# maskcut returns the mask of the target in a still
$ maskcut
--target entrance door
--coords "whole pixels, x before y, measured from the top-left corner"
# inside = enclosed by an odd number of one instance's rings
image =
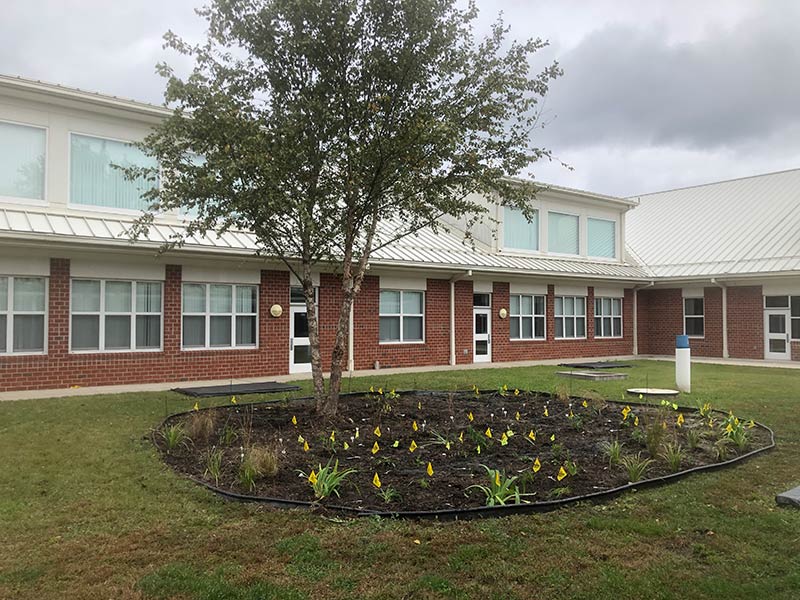
[[[305,306],[290,306],[290,356],[289,369],[290,373],[311,372],[311,351],[310,346],[307,313]]]
[[[765,348],[765,359],[780,360],[790,360],[790,347],[789,332],[790,314],[789,310],[784,310],[766,309],[764,314]]]
[[[474,294],[473,322],[474,326],[473,337],[473,354],[474,362],[491,362],[491,307],[490,294]]]

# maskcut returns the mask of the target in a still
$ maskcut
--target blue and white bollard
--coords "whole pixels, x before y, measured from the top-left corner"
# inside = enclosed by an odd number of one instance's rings
[[[676,340],[675,362],[676,368],[676,386],[682,392],[687,393],[691,393],[691,353],[689,343],[689,339],[687,335],[677,335]]]

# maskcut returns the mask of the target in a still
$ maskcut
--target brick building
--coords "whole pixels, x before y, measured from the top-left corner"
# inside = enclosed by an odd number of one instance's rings
[[[552,186],[538,193],[534,222],[484,197],[491,218],[472,229],[473,244],[465,245],[459,222],[450,222],[450,233],[425,231],[374,253],[364,286],[353,307],[347,367],[357,369],[642,354],[672,354],[675,335],[688,332],[695,355],[800,361],[800,170],[625,199]],[[110,164],[143,164],[144,158],[131,144],[168,113],[163,108],[21,79],[0,77],[0,391],[127,383],[251,377],[309,371],[306,309],[291,274],[277,262],[255,257],[253,239],[245,231],[189,241],[183,248],[159,255],[157,247],[186,224],[181,214],[160,214],[146,240],[131,244],[124,233],[143,206],[134,182],[127,181]],[[332,348],[339,293],[335,272],[316,273],[323,357]]]

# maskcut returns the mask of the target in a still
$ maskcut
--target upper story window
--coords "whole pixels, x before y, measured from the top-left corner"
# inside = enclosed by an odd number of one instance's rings
[[[580,253],[579,230],[579,217],[576,215],[554,212],[548,212],[548,250],[553,253],[577,255]]]
[[[381,290],[380,295],[379,318],[379,336],[380,342],[420,342],[424,340],[424,292],[420,291]]]
[[[43,128],[0,121],[0,198],[4,198],[41,201],[45,199],[46,132]]]
[[[207,284],[187,283],[183,285],[182,328],[183,347],[196,349],[207,348],[230,348],[255,347],[257,343],[258,299],[258,287],[253,285]]]
[[[615,221],[595,218],[587,218],[588,242],[588,255],[591,257],[612,258],[616,257]]]
[[[539,225],[538,210],[533,214],[530,222],[520,210],[510,207],[504,207],[503,234],[504,248],[534,251],[539,250]]]
[[[595,337],[622,337],[622,298],[615,298],[595,297]]]
[[[44,351],[45,343],[46,283],[45,278],[23,277],[0,277],[0,354],[13,353],[39,353]]]
[[[704,337],[704,298],[699,297],[684,298],[684,333],[691,337]]]
[[[99,352],[145,350],[159,350],[162,345],[162,282],[73,279],[71,290],[71,321],[70,350],[80,352]]]
[[[586,298],[573,296],[557,296],[555,299],[555,339],[574,338],[586,338]]]
[[[545,339],[545,323],[546,319],[545,306],[546,298],[542,295],[511,294],[510,299],[509,323],[510,331],[510,339],[514,340],[533,339]]]
[[[138,211],[146,210],[150,203],[141,196],[153,184],[142,177],[130,181],[121,169],[114,166],[155,168],[157,164],[154,158],[145,156],[143,152],[129,143],[72,133],[70,145],[70,204]]]

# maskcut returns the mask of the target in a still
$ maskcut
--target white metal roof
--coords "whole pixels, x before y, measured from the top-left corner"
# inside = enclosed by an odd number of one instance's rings
[[[639,206],[627,213],[627,243],[631,252],[658,278],[718,277],[800,271],[800,169],[798,169],[638,196]]]
[[[563,276],[634,281],[647,279],[648,275],[641,267],[629,264],[573,259],[503,255],[473,248],[454,235],[443,231],[435,233],[429,229],[423,229],[416,235],[407,237],[375,252],[371,261],[374,266],[423,267],[441,269],[531,275]],[[0,237],[25,240],[57,241],[70,244],[130,246],[126,232],[132,221],[116,217],[61,214],[13,208],[0,208]],[[184,248],[221,254],[252,255],[257,248],[255,236],[242,232],[229,232],[222,235],[211,234],[203,238],[189,238]],[[136,243],[138,247],[156,247],[181,234],[182,226],[178,223],[161,220],[156,222],[149,230],[147,239]]]

